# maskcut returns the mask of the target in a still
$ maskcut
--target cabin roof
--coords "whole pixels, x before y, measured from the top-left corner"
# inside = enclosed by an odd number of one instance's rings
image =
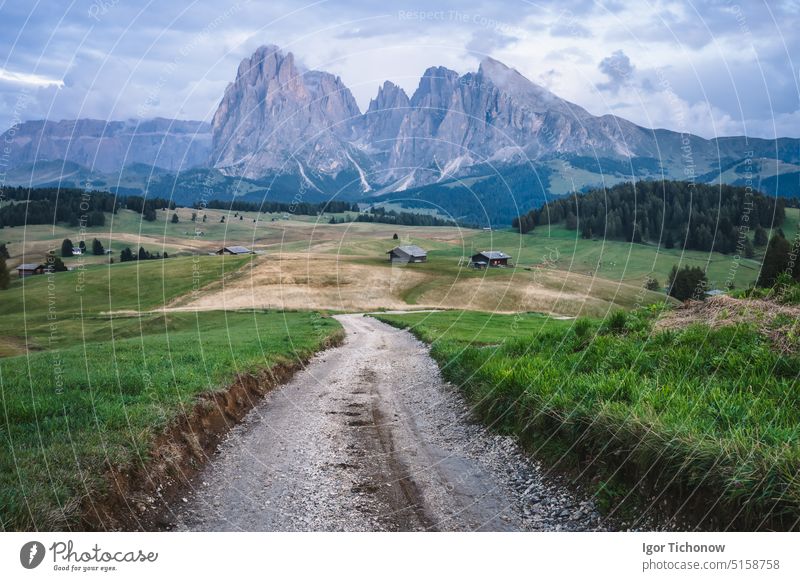
[[[251,250],[245,247],[241,246],[227,246],[222,249],[226,250],[235,254],[244,254],[251,253]]]
[[[413,245],[401,245],[403,246],[398,246],[391,250],[386,253],[391,253],[398,250],[410,256],[415,257],[423,257],[427,256],[427,252],[419,246]]]
[[[503,259],[507,259],[512,257],[504,253],[505,252],[499,251],[490,250],[488,251],[483,251],[479,252],[476,256],[483,256],[490,260]]]
[[[17,269],[15,270],[35,270],[39,268],[43,268],[44,266],[45,265],[34,263],[24,263],[26,264],[21,264],[15,268]]]

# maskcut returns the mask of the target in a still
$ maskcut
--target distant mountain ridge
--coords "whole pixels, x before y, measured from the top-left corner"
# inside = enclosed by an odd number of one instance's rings
[[[37,162],[67,161],[98,172],[115,172],[128,165],[144,164],[174,171],[200,166],[207,167],[211,150],[211,125],[203,122],[157,118],[138,121],[106,121],[91,119],[52,121],[26,121],[6,131],[2,137],[10,150],[10,168]]]
[[[537,196],[523,195],[526,204],[537,197],[632,179],[695,179],[705,182],[742,183],[749,168],[757,168],[750,179],[777,194],[800,195],[800,139],[790,138],[770,140],[741,137],[703,138],[662,129],[646,129],[614,115],[596,116],[525,78],[520,72],[488,57],[474,71],[462,75],[444,67],[427,68],[410,98],[401,88],[386,80],[363,114],[342,79],[324,71],[304,70],[290,53],[268,44],[242,60],[210,123],[159,119],[135,122],[71,121],[30,121],[13,128],[8,164],[12,180],[53,184],[56,161],[66,161],[76,186],[92,172],[104,174],[106,181],[123,168],[137,164],[137,172],[126,171],[126,186],[147,188],[142,165],[175,174],[191,171],[194,184],[200,171],[215,175],[213,183],[242,178],[247,186],[240,193],[226,181],[225,195],[284,194],[300,187],[317,199],[332,196],[378,201],[401,199],[406,193],[434,205],[445,200],[444,211],[452,211],[455,196],[473,196],[482,182],[481,203],[492,201],[487,184],[529,188],[537,181]],[[520,191],[501,201],[504,216],[517,211],[509,206]],[[514,175],[515,180],[496,180],[505,175]]]

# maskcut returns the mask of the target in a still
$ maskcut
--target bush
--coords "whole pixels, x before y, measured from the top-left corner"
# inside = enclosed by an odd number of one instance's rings
[[[681,301],[685,301],[690,299],[701,300],[705,299],[705,291],[707,287],[707,278],[705,273],[702,268],[685,266],[679,269],[674,265],[669,277],[669,295]]]
[[[652,291],[658,291],[662,288],[659,282],[656,278],[652,276],[648,276],[645,282],[645,289]]]
[[[586,318],[582,317],[576,320],[573,326],[573,331],[577,337],[582,339],[587,337],[590,333],[592,329],[592,324],[590,320]]]
[[[618,334],[623,334],[626,330],[626,325],[628,317],[625,311],[621,310],[617,310],[607,317],[603,324],[603,331],[607,333]]]

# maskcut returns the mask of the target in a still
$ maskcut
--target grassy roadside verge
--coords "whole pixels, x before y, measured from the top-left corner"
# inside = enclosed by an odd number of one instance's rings
[[[240,313],[208,312],[176,314],[157,318],[160,331],[110,343],[93,343],[31,355],[0,359],[0,432],[0,512],[3,530],[48,530],[79,526],[81,498],[104,492],[107,485],[103,477],[107,470],[121,471],[148,464],[154,440],[179,418],[191,413],[199,395],[220,391],[243,375],[281,366],[291,366],[311,355],[340,331],[335,320],[312,313]]]
[[[568,468],[594,483],[599,502],[609,510],[624,512],[636,508],[639,517],[673,518],[709,529],[794,529],[800,512],[800,388],[800,359],[796,353],[779,353],[768,338],[746,324],[714,329],[699,324],[680,330],[653,332],[653,313],[641,312],[631,315],[618,314],[605,322],[580,320],[564,327],[547,327],[523,337],[508,331],[506,340],[493,349],[474,343],[456,323],[444,332],[435,312],[423,320],[410,320],[407,315],[380,315],[378,319],[413,332],[429,343],[446,379],[460,386],[482,419],[500,431],[517,434],[527,447],[555,464]],[[510,321],[485,313],[486,326],[500,334]]]
[[[194,413],[199,403],[217,405],[212,396],[221,394],[244,377],[260,379],[274,369],[289,370],[340,335],[342,330],[335,320],[314,312],[213,311],[194,313],[168,313],[148,311],[240,269],[249,259],[200,256],[87,268],[84,272],[57,273],[50,281],[45,275],[17,282],[1,295],[0,320],[0,350],[0,362],[0,530],[49,530],[81,527],[85,501],[108,493],[107,473],[148,471],[156,442],[169,428]],[[236,403],[223,411],[228,420],[244,407]],[[237,391],[242,398],[259,392],[257,388]]]

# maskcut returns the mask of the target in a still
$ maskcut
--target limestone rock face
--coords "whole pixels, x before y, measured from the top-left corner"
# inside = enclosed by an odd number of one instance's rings
[[[240,64],[235,80],[227,88],[212,121],[213,141],[212,164],[229,174],[256,177],[272,174],[304,172],[309,169],[318,172],[336,174],[349,164],[346,141],[355,137],[353,130],[361,115],[353,96],[338,77],[325,72],[300,70],[291,53],[285,54],[275,46],[263,46]]]
[[[525,78],[520,73],[489,57],[481,62],[478,72],[461,75],[442,66],[427,69],[410,100],[402,89],[388,81],[383,84],[363,115],[339,78],[323,72],[298,70],[291,53],[285,54],[273,46],[262,47],[240,65],[235,81],[228,87],[213,120],[213,165],[229,174],[255,178],[274,173],[310,172],[334,175],[343,170],[358,172],[364,192],[374,185],[402,189],[459,175],[477,163],[521,163],[547,155],[562,153],[620,156],[655,150],[648,132],[626,121],[611,116],[596,117]]]

